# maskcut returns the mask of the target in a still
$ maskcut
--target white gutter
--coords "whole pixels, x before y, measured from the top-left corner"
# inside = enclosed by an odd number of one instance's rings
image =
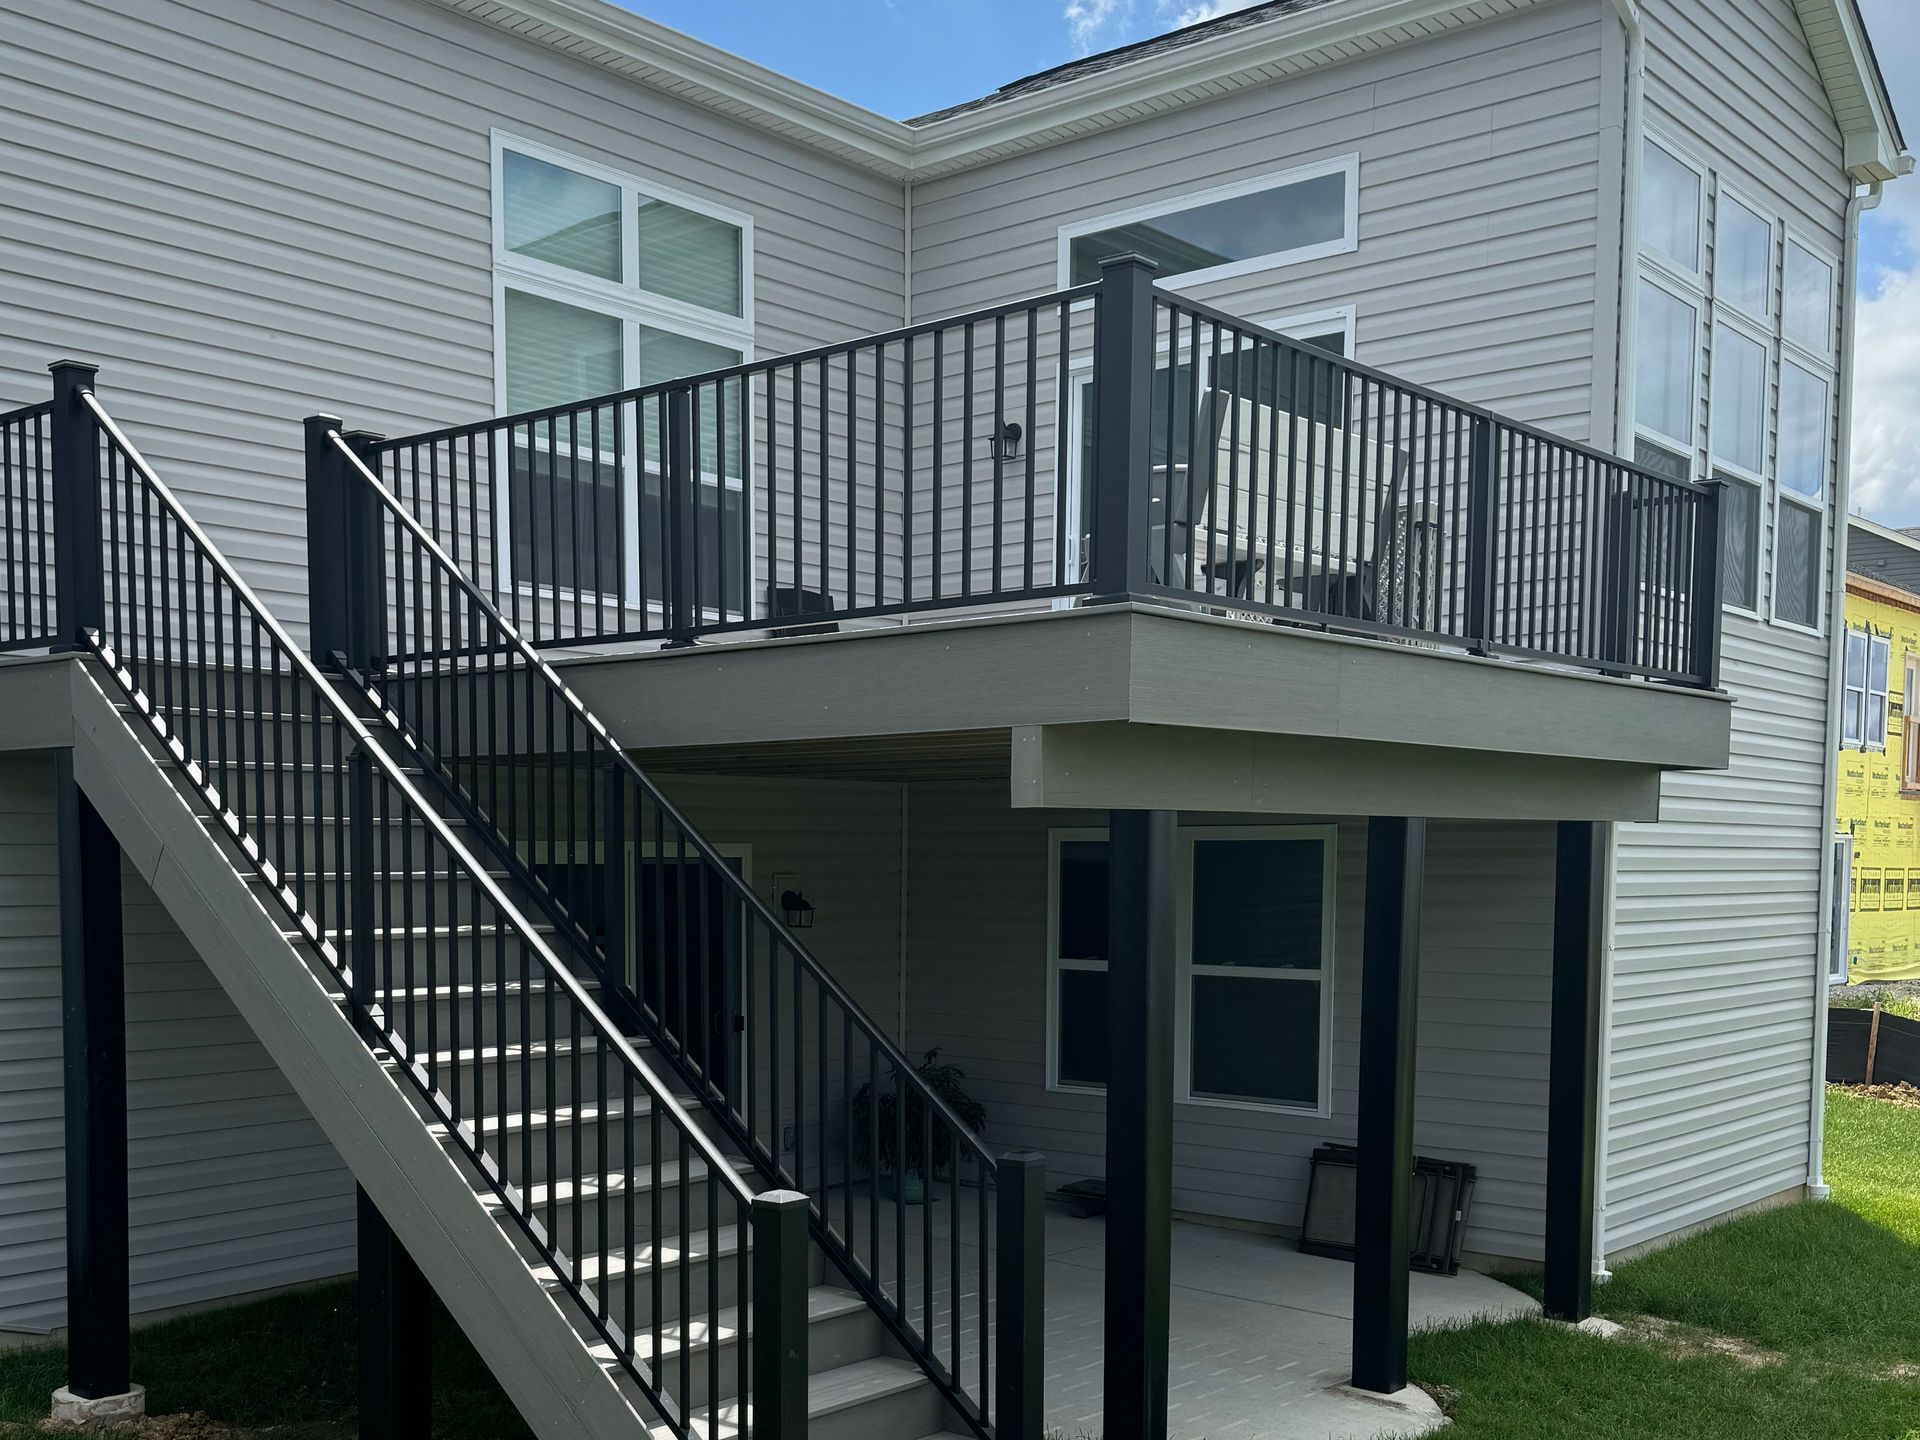
[[[1620,263],[1615,391],[1615,453],[1629,458],[1633,455],[1634,433],[1632,389],[1637,317],[1637,261],[1644,98],[1644,36],[1636,0],[1610,0],[1622,24],[1626,45],[1626,90],[1624,115]],[[1592,1274],[1600,1284],[1612,1279],[1607,1266],[1606,1194],[1609,1152],[1610,1080],[1616,932],[1619,824],[1607,825],[1605,874],[1601,902],[1604,907],[1598,1085],[1595,1134]]]
[[[1846,566],[1851,481],[1852,395],[1858,327],[1858,251],[1861,214],[1879,206],[1884,183],[1876,180],[1850,198],[1846,215],[1838,433],[1839,464],[1832,510],[1835,526],[1834,567],[1829,606],[1829,660],[1822,793],[1823,834],[1833,824],[1836,810],[1839,757],[1838,732],[1842,700]],[[1814,977],[1809,1150],[1807,1191],[1812,1199],[1826,1199],[1831,1194],[1823,1174],[1827,1008],[1833,934],[1833,871],[1830,838],[1820,849],[1819,936]],[[1911,173],[1913,157],[1901,156],[1902,173]]]

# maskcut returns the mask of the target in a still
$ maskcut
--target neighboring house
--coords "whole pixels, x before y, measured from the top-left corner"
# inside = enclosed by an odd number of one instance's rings
[[[752,1391],[755,1431],[795,1433],[790,1347],[737,1340],[809,1328],[817,1434],[1033,1429],[1034,1174],[1004,1152],[1038,1151],[1049,1183],[1106,1177],[1106,1435],[1164,1432],[1169,1218],[1296,1233],[1317,1147],[1359,1142],[1355,1380],[1385,1391],[1404,1382],[1405,1188],[1414,1151],[1478,1167],[1464,1248],[1472,1265],[1547,1264],[1549,1309],[1578,1316],[1608,1262],[1747,1209],[1819,1194],[1830,772],[1858,210],[1910,164],[1852,0],[1276,0],[902,124],[592,0],[154,0],[1,4],[1,237],[0,438],[9,515],[1,795],[11,1105],[0,1116],[0,1325],[73,1328],[76,1394],[124,1390],[122,1276],[137,1315],[351,1271],[370,1277],[362,1403],[390,1420],[408,1404],[409,1252],[542,1436],[709,1430],[708,1401]],[[987,1111],[984,1142],[957,1130],[900,1061],[938,1047]],[[126,1106],[117,1083],[118,915],[125,913]],[[807,1192],[806,1215],[750,1199],[780,1186]]]
[[[1832,951],[1833,978],[1840,983],[1920,977],[1920,722],[1920,539],[1852,515],[1850,520],[1839,744],[1835,867],[1848,883],[1838,892],[1846,908],[1845,941]]]

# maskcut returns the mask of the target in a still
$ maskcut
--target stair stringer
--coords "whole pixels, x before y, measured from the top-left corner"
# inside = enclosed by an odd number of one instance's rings
[[[135,733],[113,706],[85,661],[71,665],[74,776],[121,844],[121,848],[222,987],[540,1440],[635,1440],[651,1430],[529,1268],[474,1187],[338,1009],[302,955],[293,947]]]

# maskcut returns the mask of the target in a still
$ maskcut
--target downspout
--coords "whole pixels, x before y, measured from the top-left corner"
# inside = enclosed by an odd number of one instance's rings
[[[1820,850],[1819,889],[1819,937],[1814,978],[1809,1154],[1807,1191],[1811,1199],[1827,1199],[1831,1193],[1823,1174],[1827,1008],[1833,929],[1833,882],[1830,828],[1835,818],[1839,756],[1837,719],[1842,702],[1847,526],[1851,488],[1852,388],[1857,337],[1858,283],[1857,273],[1860,216],[1880,204],[1883,183],[1876,181],[1850,196],[1845,221],[1841,370],[1839,378],[1838,443],[1839,464],[1834,496],[1834,565],[1829,608],[1829,659],[1822,794],[1822,833],[1829,837]],[[1909,170],[1913,160],[1901,157]]]
[[[1634,445],[1632,394],[1637,328],[1637,262],[1644,99],[1645,41],[1637,0],[1610,0],[1623,28],[1626,45],[1626,90],[1624,115],[1620,263],[1615,391],[1615,453],[1631,458]],[[1617,900],[1616,887],[1619,859],[1619,824],[1607,827],[1605,878],[1601,902],[1604,907],[1599,1048],[1601,1072],[1596,1105],[1592,1274],[1598,1283],[1608,1282],[1606,1208]]]

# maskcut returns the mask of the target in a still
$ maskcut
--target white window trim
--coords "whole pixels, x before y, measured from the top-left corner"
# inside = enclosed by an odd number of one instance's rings
[[[1303,246],[1156,279],[1164,288],[1178,291],[1197,284],[1280,268],[1358,249],[1359,152],[1353,152],[1336,158],[1296,167],[1062,225],[1057,232],[1057,270],[1060,289],[1072,285],[1071,247],[1074,239],[1097,232],[1336,173],[1346,175],[1343,235],[1337,240]]]
[[[1832,936],[1828,958],[1828,981],[1833,984],[1847,984],[1851,959],[1850,922],[1854,896],[1853,838],[1850,832],[1838,832],[1833,835],[1833,852],[1831,863],[1835,868],[1832,905]]]
[[[1780,287],[1775,277],[1780,274],[1786,253],[1780,242],[1782,226],[1774,212],[1736,185],[1729,184],[1716,169],[1713,176],[1714,192],[1713,299],[1716,312],[1723,306],[1728,314],[1738,316],[1771,338],[1780,312]],[[1767,226],[1767,259],[1766,308],[1760,315],[1720,296],[1720,203],[1728,199]]]
[[[1825,633],[1828,606],[1826,576],[1826,562],[1830,540],[1828,523],[1834,479],[1835,451],[1834,430],[1838,379],[1831,360],[1823,360],[1783,337],[1777,351],[1772,412],[1775,453],[1772,520],[1774,541],[1769,621],[1794,632],[1818,636]],[[1778,453],[1784,368],[1789,361],[1824,381],[1826,397],[1821,420],[1821,477],[1818,496],[1805,496],[1781,483]],[[1795,505],[1816,515],[1818,523],[1815,564],[1816,620],[1812,626],[1781,617],[1778,608],[1780,566],[1779,547],[1781,506]]]
[[[621,325],[621,391],[628,390],[638,369],[640,325],[735,350],[745,365],[754,361],[754,233],[752,216],[497,129],[490,136],[493,273],[493,373],[496,415],[507,414],[505,297],[509,289],[600,313]],[[617,282],[590,276],[510,251],[505,242],[504,154],[509,150],[621,188],[622,278]],[[627,214],[635,195],[644,195],[736,226],[742,234],[742,316],[731,317],[638,288],[638,233]],[[512,546],[501,542],[494,557],[500,584],[532,599],[601,605],[611,597],[608,592],[539,583],[514,576]],[[642,584],[638,503],[623,505],[625,573],[618,578],[620,604],[637,608]],[[493,484],[496,536],[513,535],[510,487],[497,481]],[[750,597],[757,585],[756,557],[751,546],[743,557],[745,593]],[[703,483],[744,491],[745,475],[732,477],[702,476]],[[635,458],[641,453],[624,418],[623,454]],[[662,614],[664,601],[654,597],[645,606],[651,614]],[[635,491],[643,478],[637,460],[630,460]],[[718,610],[702,605],[703,618],[722,619]]]
[[[1638,278],[1689,306],[1694,316],[1689,350],[1694,359],[1691,366],[1688,420],[1689,437],[1670,436],[1642,422],[1637,407],[1638,376],[1633,376],[1635,423],[1635,434],[1661,449],[1684,456],[1687,462],[1689,480],[1696,477],[1699,467],[1702,390],[1700,357],[1703,326],[1709,323],[1705,293],[1694,290],[1653,265],[1643,256]],[[1636,291],[1633,304],[1639,303]]]
[[[1332,1115],[1333,1029],[1333,995],[1337,975],[1336,935],[1338,827],[1333,825],[1245,826],[1183,827],[1178,834],[1178,873],[1175,1026],[1175,1101],[1189,1106],[1328,1118]],[[1192,937],[1195,843],[1210,840],[1260,841],[1273,839],[1314,839],[1323,846],[1321,968],[1311,975],[1320,988],[1318,1094],[1313,1107],[1276,1102],[1197,1096],[1193,1093],[1191,1044],[1192,992],[1195,973],[1213,974],[1224,966],[1197,972],[1192,957]],[[1236,969],[1232,972],[1239,978],[1258,978],[1273,984],[1305,984],[1310,972]]]
[[[1742,478],[1764,486],[1771,449],[1769,442],[1775,427],[1767,423],[1775,408],[1774,384],[1777,356],[1772,336],[1736,309],[1716,307],[1712,318],[1708,344],[1710,375],[1708,390],[1708,473],[1723,469]],[[1758,470],[1747,469],[1722,455],[1715,444],[1717,427],[1711,372],[1721,330],[1730,331],[1758,345],[1763,356],[1761,422],[1761,464]]]
[[[1837,256],[1791,224],[1786,224],[1781,245],[1779,291],[1779,331],[1785,346],[1804,355],[1817,358],[1817,368],[1832,369],[1837,365],[1837,336],[1841,299],[1841,262]],[[1817,349],[1799,337],[1787,335],[1785,301],[1788,253],[1796,245],[1824,264],[1829,272],[1828,323],[1824,343]]]
[[[1892,719],[1890,702],[1892,671],[1891,637],[1875,633],[1869,625],[1867,632],[1867,658],[1864,676],[1865,694],[1861,748],[1873,753],[1887,753]],[[1872,683],[1873,658],[1877,650],[1885,655],[1884,678],[1882,688],[1875,690]],[[1871,738],[1872,722],[1876,712],[1881,718],[1881,736],[1877,743]]]
[[[1866,705],[1865,700],[1870,656],[1868,652],[1870,637],[1864,628],[1848,627],[1843,631],[1842,648],[1842,705],[1840,709],[1841,749],[1860,749],[1864,747]],[[1846,679],[1848,654],[1856,639],[1862,642],[1861,683],[1857,686],[1850,684]],[[1861,726],[1857,731],[1849,729],[1850,699],[1855,693],[1861,697]]]
[[[1081,958],[1065,959],[1054,954],[1059,926],[1060,862],[1063,843],[1079,841],[1107,841],[1110,837],[1107,827],[1080,827],[1048,830],[1047,922],[1044,942],[1046,954],[1045,1051],[1046,1089],[1051,1092],[1104,1097],[1106,1087],[1061,1081],[1058,1071],[1059,974],[1066,970],[1104,973],[1108,969],[1106,960],[1094,961]]]
[[[1632,237],[1635,249],[1643,265],[1659,271],[1685,287],[1705,293],[1707,286],[1706,263],[1708,224],[1708,201],[1713,182],[1708,167],[1690,156],[1683,147],[1658,130],[1648,127],[1643,134],[1643,143],[1653,145],[1695,175],[1697,182],[1696,247],[1692,269],[1683,268],[1672,259],[1646,248],[1642,235]],[[1636,157],[1635,163],[1644,168],[1644,157]]]

